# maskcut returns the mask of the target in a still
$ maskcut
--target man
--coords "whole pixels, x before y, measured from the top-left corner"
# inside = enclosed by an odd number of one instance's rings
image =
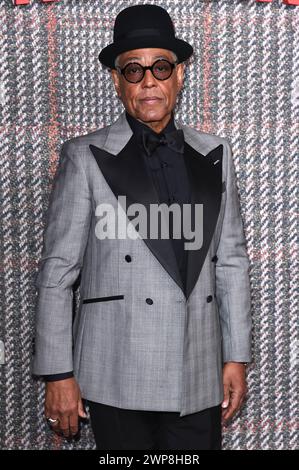
[[[98,449],[221,449],[221,414],[225,423],[240,408],[246,392],[245,363],[251,360],[250,343],[251,327],[248,264],[231,150],[226,139],[200,132],[176,122],[173,113],[177,96],[183,86],[184,62],[194,51],[188,43],[175,37],[172,21],[165,9],[152,5],[137,5],[121,11],[114,24],[114,42],[103,49],[98,58],[110,69],[115,88],[126,109],[112,125],[64,143],[50,203],[41,264],[37,281],[39,290],[37,311],[34,373],[46,377],[45,415],[54,431],[70,438],[78,433],[78,417],[86,417],[81,398],[86,399]],[[149,209],[162,205],[169,209],[172,204],[182,212],[180,221],[173,215],[166,219],[167,211],[162,212],[161,224],[167,220],[168,237],[144,236],[144,225],[154,230],[156,223]],[[79,310],[72,329],[72,286],[81,273]],[[125,237],[115,235],[114,226],[116,219],[121,228],[129,228]],[[133,204],[138,204],[143,217],[134,220]],[[111,236],[104,234],[104,224]],[[105,223],[100,217],[106,211]]]

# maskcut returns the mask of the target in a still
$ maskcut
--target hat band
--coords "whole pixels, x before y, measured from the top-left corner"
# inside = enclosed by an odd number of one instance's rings
[[[137,29],[124,34],[120,35],[116,38],[117,40],[128,39],[136,37],[145,36],[165,36],[169,37],[169,34],[165,34],[165,32],[163,31],[152,28],[145,28],[141,29]]]

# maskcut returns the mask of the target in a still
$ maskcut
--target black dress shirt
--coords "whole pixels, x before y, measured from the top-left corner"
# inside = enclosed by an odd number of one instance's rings
[[[129,124],[139,145],[146,167],[156,189],[160,203],[165,203],[168,205],[175,203],[179,204],[182,215],[183,204],[191,203],[191,191],[183,154],[175,151],[166,145],[159,146],[149,157],[144,149],[142,135],[143,131],[155,133],[151,128],[136,119],[126,112],[126,117]],[[186,241],[183,236],[180,238],[173,238],[173,221],[172,214],[170,211],[169,226],[169,231],[178,265],[184,286],[186,282],[187,253],[184,249],[184,242]],[[173,113],[171,118],[161,133],[165,134],[176,130],[174,123]],[[181,234],[183,234],[181,224]]]

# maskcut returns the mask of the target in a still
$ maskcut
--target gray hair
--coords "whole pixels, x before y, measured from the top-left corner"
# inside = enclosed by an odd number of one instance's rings
[[[120,53],[116,58],[114,64],[115,68],[119,67],[119,63]],[[178,60],[178,58],[176,54],[172,51],[170,51],[174,62],[177,62]]]

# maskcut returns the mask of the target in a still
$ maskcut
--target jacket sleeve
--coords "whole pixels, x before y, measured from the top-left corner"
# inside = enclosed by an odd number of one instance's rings
[[[219,311],[222,336],[222,342],[223,362],[248,362],[252,361],[251,352],[251,306],[249,272],[249,262],[246,249],[246,245],[241,215],[234,166],[230,144],[225,140],[224,146],[226,169],[224,173],[226,180],[226,199],[221,234],[217,252],[218,259],[216,265],[216,295]]]
[[[72,287],[78,276],[82,267],[84,254],[89,232],[91,213],[91,198],[87,179],[80,156],[80,152],[76,151],[77,147],[70,141],[66,141],[63,145],[61,150],[60,159],[54,179],[47,215],[40,266],[36,280],[36,286],[38,290],[36,309],[35,332],[35,350],[32,371],[36,375],[48,375],[64,373],[73,370],[72,331],[72,320],[73,292]]]
[[[63,380],[65,379],[74,377],[73,371],[68,372],[64,373],[63,373],[51,375],[44,375],[43,377],[46,383],[47,382],[58,381]]]

